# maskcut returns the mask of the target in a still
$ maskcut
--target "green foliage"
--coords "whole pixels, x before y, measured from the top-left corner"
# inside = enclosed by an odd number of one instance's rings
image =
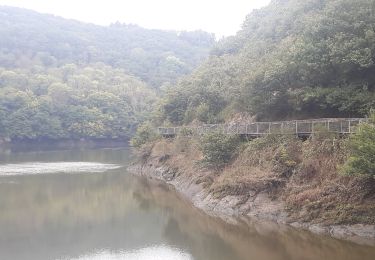
[[[79,139],[84,138],[117,138],[126,139],[130,137],[136,125],[143,121],[152,110],[156,99],[156,94],[143,83],[136,78],[126,75],[123,70],[117,69],[101,64],[93,64],[83,67],[78,67],[73,64],[68,64],[61,67],[52,68],[44,67],[25,69],[0,69],[0,137],[14,139],[39,139],[46,138],[50,139],[69,138]]]
[[[185,127],[182,127],[178,133],[179,136],[185,137],[189,137],[193,136],[194,132],[193,129]]]
[[[299,139],[294,135],[282,135],[273,134],[269,135],[266,135],[260,138],[257,138],[247,143],[247,147],[246,150],[251,153],[256,153],[260,151],[261,150],[266,149],[272,147],[277,147],[282,146],[286,144],[293,143],[291,142],[295,141]]]
[[[351,175],[366,175],[375,176],[375,118],[375,113],[372,113],[371,119],[369,123],[364,123],[359,126],[356,134],[351,137],[349,141],[349,146],[351,150],[350,155],[346,163],[343,168],[344,172]]]
[[[292,168],[296,166],[297,164],[297,163],[288,152],[287,148],[284,146],[278,150],[278,151],[274,159],[275,163],[276,163],[288,168]]]
[[[231,136],[218,132],[214,132],[206,134],[202,137],[201,144],[201,148],[204,157],[202,161],[205,164],[216,167],[221,167],[230,162],[230,161],[235,155],[238,148],[240,144],[240,140],[238,136]]]
[[[150,123],[146,122],[137,128],[137,129],[136,133],[131,140],[131,145],[138,148],[145,144],[155,140],[158,138],[158,134],[155,131],[155,129]]]
[[[176,90],[179,94],[173,100],[168,97],[164,107],[172,103],[178,107],[179,116],[174,122],[182,122],[185,115],[185,123],[197,119],[204,122],[220,122],[224,114],[228,119],[236,112],[247,112],[256,116],[261,120],[279,120],[291,118],[324,117],[359,117],[367,115],[371,107],[375,107],[375,8],[373,0],[310,0],[306,1],[296,0],[284,0],[282,1],[272,1],[269,6],[252,12],[246,19],[241,30],[236,36],[225,38],[215,46],[208,61],[202,65],[187,78],[180,82]],[[207,102],[204,93],[211,93],[214,89],[218,106],[213,106],[211,101]],[[165,109],[165,119],[170,117],[169,111]],[[184,95],[186,88],[192,95]],[[198,97],[199,102],[192,102]]]
[[[116,23],[106,27],[69,20],[50,15],[41,14],[23,9],[1,6],[0,11],[0,65],[9,69],[17,67],[24,68],[30,67],[31,64],[48,67],[59,67],[65,64],[76,64],[80,66],[99,62],[104,63],[112,67],[124,69],[128,75],[134,75],[150,85],[157,88],[168,82],[173,83],[180,77],[192,71],[202,60],[206,58],[211,47],[215,41],[214,35],[201,31],[183,32],[155,30],[148,30],[135,25]],[[69,75],[69,68],[67,68],[66,75]]]
[[[185,32],[150,30],[136,26],[117,23],[106,27],[87,24],[17,8],[0,6],[0,139],[87,138],[129,138],[139,124],[149,118],[157,98],[155,88],[173,83],[181,76],[187,74],[203,59],[207,56],[210,48],[215,40],[213,35],[202,31]]]
[[[180,85],[172,89],[169,89],[162,102],[160,108],[163,119],[175,124],[187,124],[196,119],[204,123],[216,123],[221,122],[220,113],[226,104],[225,100],[220,93],[218,89],[206,87],[202,85],[195,85],[188,81],[183,81]]]

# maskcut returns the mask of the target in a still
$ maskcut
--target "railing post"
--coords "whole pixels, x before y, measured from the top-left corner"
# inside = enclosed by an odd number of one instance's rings
[[[330,121],[328,121],[327,124],[328,132],[330,132]]]
[[[269,124],[268,131],[269,134],[271,134],[271,122],[267,123]]]
[[[340,133],[343,134],[343,123],[344,122],[340,121]]]
[[[348,130],[350,135],[351,133],[351,121],[349,119],[349,129]]]
[[[259,135],[259,123],[256,123],[256,134]]]
[[[298,121],[295,121],[295,134],[298,135]]]

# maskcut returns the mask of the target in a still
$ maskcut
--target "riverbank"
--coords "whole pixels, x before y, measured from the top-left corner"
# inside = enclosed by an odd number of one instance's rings
[[[139,161],[129,168],[132,173],[160,180],[173,186],[196,206],[210,215],[219,217],[229,222],[233,222],[242,217],[271,221],[309,230],[315,233],[327,234],[336,238],[350,240],[358,243],[375,245],[375,203],[374,179],[343,176],[339,172],[339,166],[345,157],[345,142],[339,139],[321,138],[304,141],[292,138],[273,139],[269,137],[246,143],[234,160],[221,170],[209,169],[201,165],[202,155],[199,148],[199,140],[184,137],[168,140],[159,140],[142,148],[139,152]]]

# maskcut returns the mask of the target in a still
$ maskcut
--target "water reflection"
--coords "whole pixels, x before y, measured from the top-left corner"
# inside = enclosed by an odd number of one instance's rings
[[[256,223],[245,219],[241,225],[229,225],[218,219],[211,218],[191,206],[190,203],[181,198],[166,185],[129,175],[123,167],[89,175],[84,171],[73,175],[65,173],[0,177],[0,259],[161,259],[232,260],[265,259],[273,260],[294,259],[374,259],[375,248],[341,241],[269,223]],[[6,157],[4,162],[13,164],[34,161],[69,162],[89,162],[127,165],[129,153],[126,149],[107,150],[41,152],[21,153]]]
[[[317,259],[373,259],[375,255],[375,247],[361,246],[348,242],[342,241],[328,237],[315,235],[308,232],[273,223],[252,221],[248,219],[244,219],[242,224],[232,225],[225,223],[221,220],[209,217],[194,208],[190,204],[169,191],[165,185],[153,183],[143,179],[143,187],[138,192],[136,198],[143,199],[141,203],[163,208],[169,212],[169,218],[164,230],[164,235],[170,243],[176,246],[186,246],[196,260],[215,259],[221,260],[230,259],[273,259],[277,260],[300,259],[312,260]]]

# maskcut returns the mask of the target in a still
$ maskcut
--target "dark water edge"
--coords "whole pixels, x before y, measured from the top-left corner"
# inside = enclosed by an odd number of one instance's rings
[[[28,140],[22,139],[23,140],[2,141],[0,138],[0,152],[17,152],[40,151],[60,150],[79,149],[91,149],[110,148],[114,148],[129,147],[129,139],[57,139],[40,139],[36,140],[32,139]]]

